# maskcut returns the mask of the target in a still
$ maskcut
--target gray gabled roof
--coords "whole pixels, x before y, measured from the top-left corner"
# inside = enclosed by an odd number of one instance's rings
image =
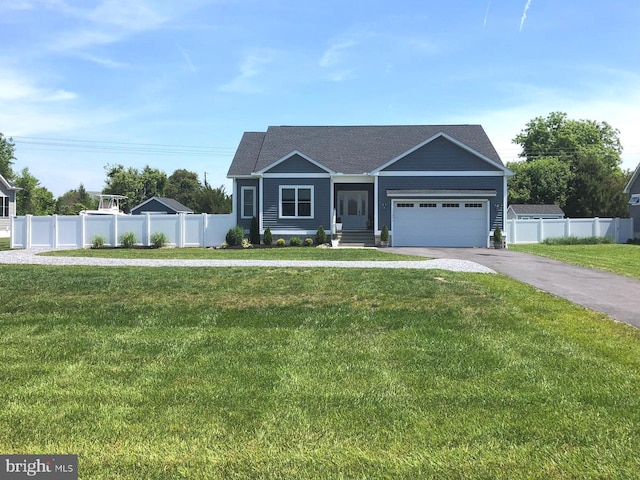
[[[623,193],[631,193],[631,189],[634,184],[636,180],[640,175],[640,163],[636,168],[631,177],[629,181],[625,187],[623,191]]]
[[[511,204],[508,208],[512,209],[516,214],[525,215],[541,214],[550,215],[564,215],[563,210],[557,205],[539,205],[517,204]]]
[[[428,140],[442,134],[447,135],[501,168],[505,167],[482,127],[478,125],[402,125],[398,126],[270,126],[266,132],[246,132],[243,136],[228,172],[228,177],[247,176],[266,168],[296,151],[312,159],[332,171],[347,174],[360,174],[371,172]]]
[[[155,196],[150,198],[130,210],[138,210],[145,205],[153,201],[156,201],[166,206],[177,213],[193,213],[193,210],[172,198],[160,197]]]
[[[0,176],[0,182],[6,186],[4,187],[8,190],[16,191],[23,190],[21,189],[23,188],[14,186],[10,181],[6,179],[1,175]]]

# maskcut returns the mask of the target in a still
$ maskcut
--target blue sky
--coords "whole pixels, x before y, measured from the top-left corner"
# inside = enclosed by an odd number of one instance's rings
[[[270,125],[346,125],[482,123],[505,163],[517,158],[519,147],[510,142],[531,118],[565,110],[571,118],[604,121],[619,129],[623,147],[623,168],[635,168],[640,161],[640,4],[637,0],[450,0],[444,1],[306,0],[0,0],[0,133],[14,137],[17,149],[16,171],[26,167],[56,196],[83,183],[88,190],[102,190],[105,178],[104,165],[120,163],[142,169],[146,164],[170,174],[179,167],[207,175],[210,184],[231,186],[225,175],[243,131],[263,131]]]

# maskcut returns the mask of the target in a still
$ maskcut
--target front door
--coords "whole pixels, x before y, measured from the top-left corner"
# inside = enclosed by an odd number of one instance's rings
[[[344,230],[363,230],[367,229],[368,211],[368,191],[338,191],[338,212],[337,216],[341,219]]]

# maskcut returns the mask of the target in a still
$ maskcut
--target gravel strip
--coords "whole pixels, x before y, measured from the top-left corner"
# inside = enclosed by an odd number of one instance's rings
[[[150,267],[270,267],[286,267],[290,268],[309,267],[352,268],[375,268],[438,269],[461,272],[484,273],[497,273],[491,269],[471,261],[454,259],[442,259],[411,261],[312,261],[290,260],[200,260],[158,259],[137,259],[70,257],[37,256],[46,249],[34,249],[24,250],[12,250],[0,251],[0,264],[66,265],[87,266],[127,266]]]

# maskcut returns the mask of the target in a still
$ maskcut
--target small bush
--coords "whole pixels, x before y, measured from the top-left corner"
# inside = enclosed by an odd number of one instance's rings
[[[305,237],[304,244],[306,246],[313,246],[314,243],[312,238],[308,237],[306,239]]]
[[[388,242],[389,240],[389,233],[388,228],[385,223],[385,226],[384,224],[381,231],[380,240],[383,242]]]
[[[615,243],[613,238],[607,237],[582,237],[571,236],[567,237],[557,237],[544,239],[542,243],[548,245],[585,245],[606,244],[610,244]]]
[[[263,243],[266,245],[270,245],[273,243],[273,239],[270,227],[267,227],[264,233],[263,238]]]
[[[222,249],[226,249],[228,246],[227,242],[226,241],[222,243],[219,248]]]
[[[123,247],[126,248],[131,248],[135,245],[136,241],[136,237],[134,232],[127,232],[122,235],[120,240]]]
[[[316,244],[321,245],[327,243],[327,237],[322,225],[321,224],[318,228],[316,235]]]
[[[499,226],[497,226],[494,231],[494,243],[501,244],[502,244],[503,237],[502,232]]]
[[[302,244],[302,242],[300,238],[298,237],[292,237],[289,242],[289,245],[292,246],[301,246]]]
[[[251,248],[252,246],[252,244],[249,239],[244,238],[243,240],[242,238],[242,247],[246,249],[247,248]]]
[[[167,235],[163,232],[156,232],[151,235],[150,241],[153,248],[161,248],[165,246],[168,240]]]
[[[626,244],[635,245],[640,245],[640,238],[629,238],[626,242]]]
[[[278,238],[276,242],[277,245],[280,246],[284,246],[286,245],[286,241],[282,238]]]
[[[105,242],[105,238],[101,235],[96,235],[92,238],[91,243],[91,248],[97,249],[105,247],[104,246]]]
[[[251,221],[249,239],[250,243],[254,245],[259,245],[260,243],[260,236],[258,222],[257,218],[254,216]]]
[[[238,226],[232,228],[227,232],[225,240],[229,246],[237,246],[241,245],[244,237],[244,231],[242,227],[238,225]]]

